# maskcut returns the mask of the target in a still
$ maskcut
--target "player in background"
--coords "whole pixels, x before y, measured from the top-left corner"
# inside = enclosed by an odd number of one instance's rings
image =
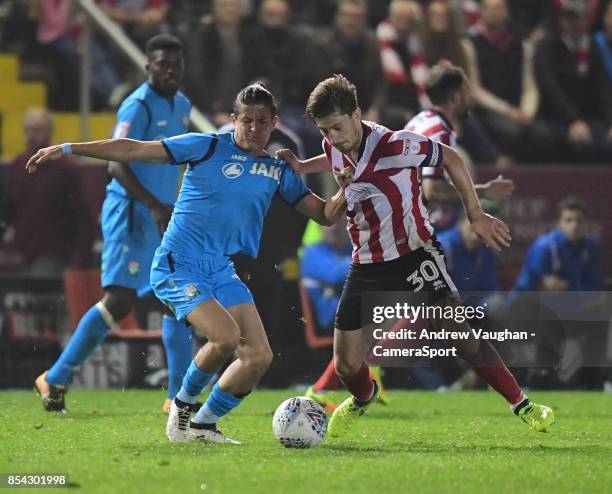
[[[119,156],[108,164],[111,178],[102,210],[101,220],[104,243],[101,265],[101,283],[105,293],[103,298],[85,313],[67,346],[55,364],[36,379],[35,388],[42,398],[45,409],[49,411],[65,411],[65,398],[66,388],[75,369],[80,366],[102,341],[110,329],[128,315],[138,297],[150,296],[152,292],[149,281],[150,268],[154,253],[168,224],[177,192],[179,168],[168,164],[153,169],[139,160]],[[183,78],[184,66],[181,43],[173,36],[163,34],[152,37],[146,45],[148,79],[124,100],[118,111],[113,137],[148,140],[156,140],[185,133],[188,126],[191,103],[178,89]],[[165,307],[160,308],[165,312],[162,329],[168,368],[168,398],[173,398],[180,388],[181,381],[193,356],[191,329],[183,322],[177,321]],[[164,405],[164,412],[170,404],[168,399]]]
[[[249,394],[270,365],[273,355],[251,293],[236,274],[230,256],[241,252],[256,258],[264,219],[274,195],[278,194],[303,214],[326,226],[331,225],[343,215],[346,205],[343,188],[331,200],[325,201],[312,193],[288,164],[266,154],[264,150],[277,119],[276,103],[271,93],[261,84],[253,84],[241,90],[236,99],[232,116],[236,131],[222,134],[188,134],[158,141],[138,141],[126,138],[83,143],[58,145],[40,150],[26,165],[31,172],[46,161],[68,153],[110,160],[125,159],[155,163],[184,163],[188,165],[170,223],[155,254],[151,271],[151,282],[156,296],[168,306],[181,321],[186,320],[207,337],[207,343],[198,351],[185,376],[180,390],[171,405],[166,430],[168,439],[174,442],[199,441],[236,444],[217,429],[216,422],[241,403],[244,397]],[[204,404],[192,419],[191,412],[198,396],[224,362],[235,353],[237,357],[221,375]]]
[[[361,295],[363,291],[425,291],[429,296],[429,304],[456,305],[456,289],[445,268],[443,255],[433,233],[422,199],[418,179],[418,168],[444,166],[460,195],[473,230],[487,246],[500,250],[510,245],[511,237],[507,226],[482,210],[471,178],[462,159],[451,147],[405,130],[394,132],[372,122],[362,121],[355,86],[343,76],[336,75],[319,83],[309,96],[306,112],[322,132],[324,153],[305,161],[298,161],[290,152],[282,151],[277,154],[289,162],[297,172],[332,170],[339,184],[346,187],[348,230],[353,243],[353,260],[337,312],[334,337],[334,355],[336,370],[353,396],[344,401],[335,411],[330,420],[328,432],[333,437],[346,433],[377,397],[377,385],[370,377],[367,365],[363,357],[366,350],[362,342]],[[514,413],[536,431],[545,431],[555,421],[551,408],[530,402],[491,344],[485,340],[470,339],[465,341],[453,341],[459,353],[488,384],[506,399]],[[436,329],[441,329],[441,321],[431,320]],[[458,329],[470,331],[467,324],[459,325]]]
[[[473,100],[468,81],[463,70],[446,60],[442,60],[430,69],[424,86],[428,97],[432,104],[431,109],[422,111],[416,115],[406,124],[405,129],[456,149],[457,143],[457,131],[460,127],[462,119],[467,117],[473,106]],[[441,167],[424,167],[420,169],[421,175],[421,185],[424,197],[429,203],[460,203],[460,198],[457,192],[449,181],[447,172]],[[475,187],[478,197],[498,201],[510,200],[514,187],[512,180],[505,179],[501,176],[484,184],[476,184]]]

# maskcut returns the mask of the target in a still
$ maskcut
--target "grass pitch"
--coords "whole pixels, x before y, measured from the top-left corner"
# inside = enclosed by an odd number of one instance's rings
[[[228,435],[244,442],[242,446],[192,444],[170,444],[164,435],[165,418],[160,409],[164,394],[152,391],[74,391],[67,394],[68,415],[44,413],[39,398],[32,392],[0,392],[0,472],[68,473],[73,488],[67,492],[132,493],[327,493],[405,493],[503,493],[612,492],[612,395],[600,393],[531,392],[535,401],[554,407],[558,419],[550,434],[535,433],[509,412],[503,401],[493,392],[436,393],[393,391],[391,406],[374,405],[350,437],[327,441],[312,450],[288,450],[277,444],[271,432],[271,419],[277,404],[296,393],[291,391],[257,391],[219,425]]]

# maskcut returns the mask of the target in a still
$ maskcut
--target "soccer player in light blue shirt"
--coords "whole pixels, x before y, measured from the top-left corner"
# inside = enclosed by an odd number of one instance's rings
[[[236,131],[222,134],[188,134],[158,141],[140,141],[121,139],[54,146],[40,150],[26,165],[32,171],[43,162],[66,153],[111,160],[124,159],[161,163],[169,161],[188,165],[170,223],[156,252],[151,271],[151,282],[156,296],[172,309],[179,320],[186,320],[207,337],[208,341],[197,353],[171,406],[166,431],[169,441],[180,442],[196,440],[219,443],[237,443],[216,429],[217,421],[234,408],[248,395],[272,362],[272,352],[251,294],[236,274],[229,256],[239,253],[256,256],[264,217],[276,193],[300,212],[324,225],[331,225],[343,215],[346,205],[342,188],[331,200],[324,201],[309,190],[286,162],[274,159],[263,150],[277,121],[275,99],[262,84],[253,84],[241,90],[236,99],[233,115]],[[237,358],[222,374],[202,408],[191,418],[196,398],[224,362],[235,352]]]
[[[116,161],[109,163],[109,173],[113,177],[107,188],[107,195],[102,208],[101,223],[104,242],[101,267],[101,284],[105,291],[104,297],[84,315],[68,345],[53,367],[37,379],[36,386],[43,399],[46,410],[65,411],[63,395],[75,368],[82,364],[104,338],[110,328],[127,315],[132,308],[137,296],[144,297],[152,294],[149,279],[151,262],[169,220],[176,197],[179,168],[170,164],[165,164],[154,169],[142,162],[118,156]],[[178,39],[165,34],[152,37],[146,45],[148,80],[126,98],[119,109],[113,137],[158,141],[164,138],[185,133],[189,122],[190,102],[178,89],[183,75],[183,61],[181,44]],[[166,351],[169,375],[168,398],[176,396],[193,355],[191,331],[184,323],[176,320],[169,310],[162,306],[167,315],[163,319],[163,340]]]

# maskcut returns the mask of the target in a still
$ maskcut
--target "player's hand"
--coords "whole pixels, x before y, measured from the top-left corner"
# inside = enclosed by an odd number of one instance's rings
[[[59,159],[63,154],[62,150],[61,145],[55,145],[49,147],[38,150],[28,161],[25,166],[28,173],[34,172],[39,166],[48,161],[55,160]]]
[[[506,224],[500,220],[481,211],[474,217],[470,216],[471,226],[474,232],[484,243],[488,247],[490,247],[498,251],[501,251],[501,247],[509,247],[511,240],[510,230]]]
[[[486,183],[483,197],[492,200],[502,202],[508,201],[512,195],[515,187],[513,181],[509,179],[505,179],[500,174],[497,178]]]
[[[577,144],[589,144],[592,140],[592,136],[591,131],[588,125],[585,121],[581,120],[575,120],[570,126],[568,130],[569,138],[572,143]]]
[[[346,189],[354,180],[354,167],[349,166],[346,167],[340,172],[335,175],[341,188]]]
[[[544,290],[559,291],[566,291],[569,287],[568,282],[562,278],[554,275],[547,275],[542,278],[540,289]]]
[[[283,160],[287,162],[298,175],[304,172],[304,167],[303,162],[299,160],[295,154],[289,149],[280,149],[275,154],[276,159]]]
[[[157,227],[159,232],[162,237],[167,227],[169,222],[172,214],[172,208],[162,203],[158,203],[153,205],[150,209],[153,220]]]

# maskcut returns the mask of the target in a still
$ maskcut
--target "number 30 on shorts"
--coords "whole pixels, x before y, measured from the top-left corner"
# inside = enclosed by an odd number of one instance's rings
[[[435,280],[439,278],[440,273],[436,265],[433,261],[429,260],[424,260],[421,264],[417,270],[416,270],[407,277],[407,281],[413,283],[413,291],[418,292],[424,287],[425,281],[430,282]]]

